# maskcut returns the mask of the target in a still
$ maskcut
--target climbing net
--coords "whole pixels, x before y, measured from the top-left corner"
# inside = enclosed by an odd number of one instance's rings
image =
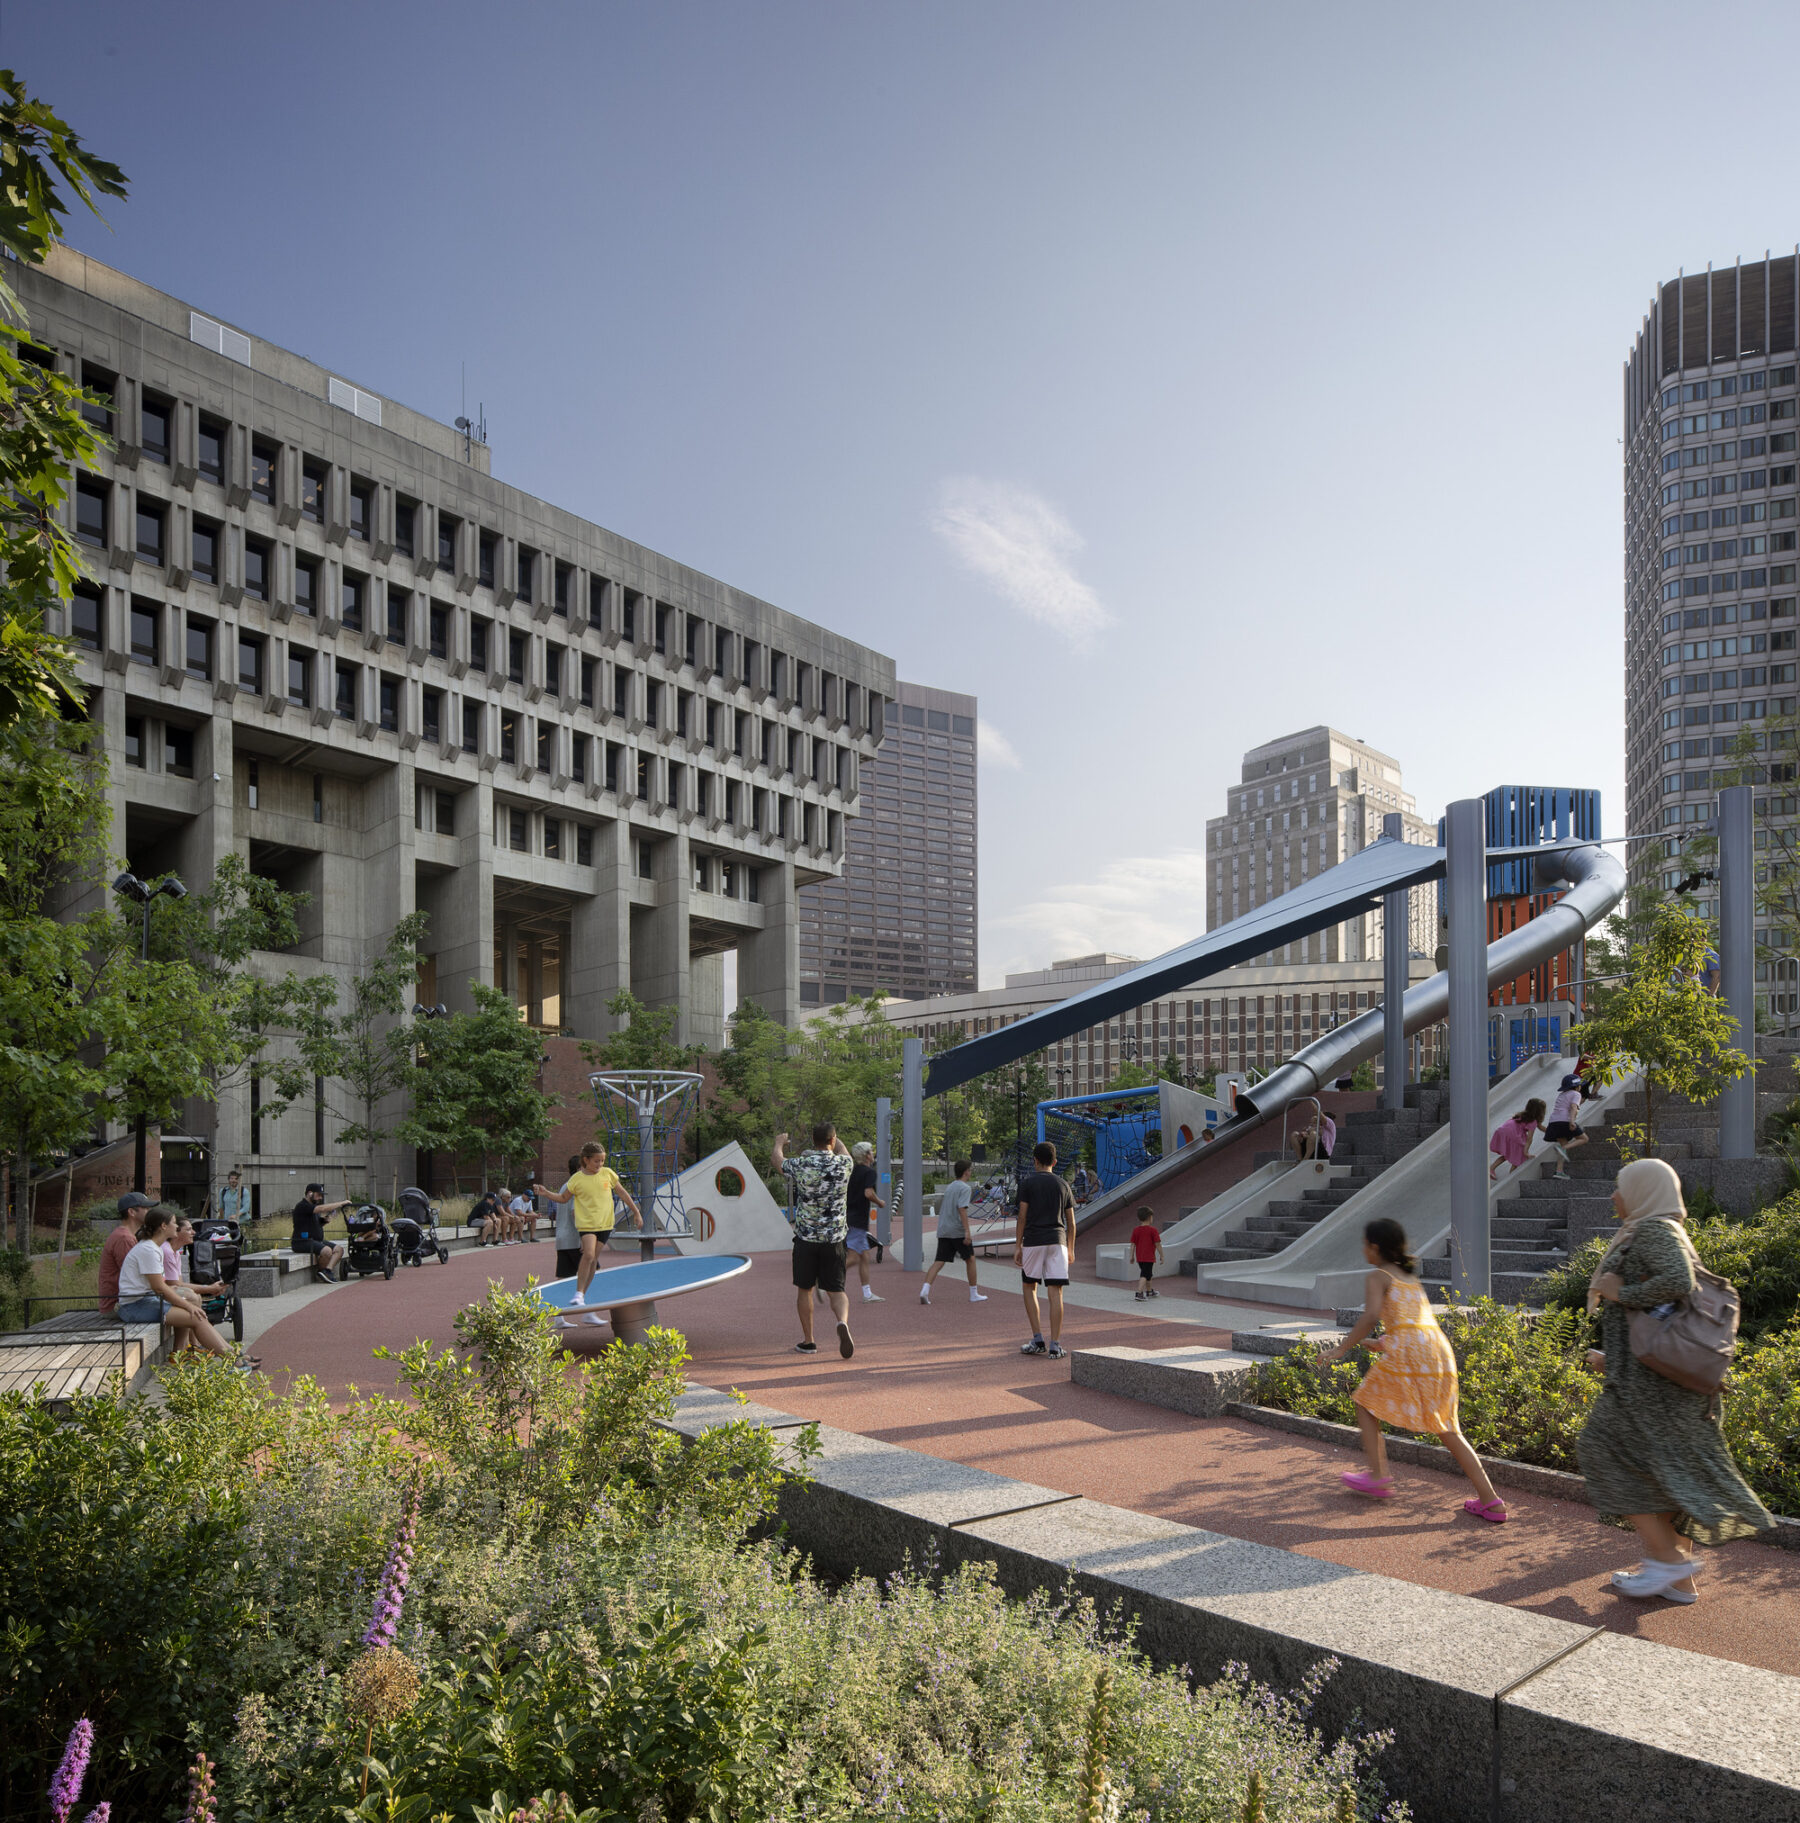
[[[693,1233],[682,1197],[680,1150],[685,1127],[693,1114],[704,1078],[696,1073],[665,1070],[596,1072],[589,1076],[598,1111],[597,1135],[608,1150],[609,1163],[629,1188],[643,1215],[641,1235],[648,1242],[660,1236],[681,1237]],[[620,1222],[621,1231],[629,1231],[629,1222]]]

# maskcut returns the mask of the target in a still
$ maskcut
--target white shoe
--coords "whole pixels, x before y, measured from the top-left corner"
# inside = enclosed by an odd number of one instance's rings
[[[571,1298],[570,1302],[571,1308],[585,1308],[585,1297],[583,1293],[578,1290]]]
[[[1627,1595],[1638,1598],[1664,1597],[1678,1603],[1688,1603],[1697,1599],[1693,1592],[1673,1590],[1672,1585],[1689,1578],[1695,1573],[1696,1565],[1692,1559],[1684,1558],[1671,1564],[1656,1560],[1643,1560],[1634,1572],[1614,1572],[1611,1581],[1612,1586]]]
[[[976,1289],[971,1289],[970,1294],[969,1301],[973,1303],[988,1301],[986,1294],[982,1293]]]
[[[919,1301],[921,1305],[929,1306],[930,1302],[929,1292],[929,1288],[922,1288],[919,1294]]]
[[[590,1313],[584,1319],[584,1323],[595,1326],[603,1326],[604,1319],[598,1314]]]
[[[864,1287],[862,1291],[862,1301],[867,1302],[872,1302],[885,1301],[883,1298],[873,1292],[871,1288]]]

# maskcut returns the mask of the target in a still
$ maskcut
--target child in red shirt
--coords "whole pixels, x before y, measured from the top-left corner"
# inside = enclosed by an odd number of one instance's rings
[[[1131,1233],[1130,1240],[1138,1266],[1142,1285],[1134,1296],[1137,1302],[1159,1296],[1152,1283],[1154,1267],[1163,1263],[1164,1255],[1159,1231],[1155,1225],[1153,1213],[1147,1206],[1138,1210],[1138,1224]]]

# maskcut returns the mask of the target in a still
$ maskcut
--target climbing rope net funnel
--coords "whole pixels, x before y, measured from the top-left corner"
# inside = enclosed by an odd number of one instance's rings
[[[693,1232],[682,1200],[680,1150],[684,1130],[696,1107],[703,1076],[696,1073],[662,1070],[602,1071],[589,1075],[598,1110],[598,1136],[607,1149],[610,1165],[626,1183],[643,1213],[640,1241],[645,1257],[649,1257],[658,1238],[688,1237]]]

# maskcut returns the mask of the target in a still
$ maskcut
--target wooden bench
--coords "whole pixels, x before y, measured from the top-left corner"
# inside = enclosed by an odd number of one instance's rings
[[[0,1392],[29,1392],[38,1387],[47,1401],[64,1401],[76,1395],[104,1393],[117,1375],[126,1393],[136,1388],[166,1356],[165,1334],[160,1324],[122,1324],[105,1314],[89,1311],[70,1311],[35,1324],[25,1331],[0,1335]]]

